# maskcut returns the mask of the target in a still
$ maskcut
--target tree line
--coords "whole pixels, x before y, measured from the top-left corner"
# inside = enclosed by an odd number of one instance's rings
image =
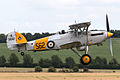
[[[28,41],[29,41],[41,38],[55,34],[56,33],[52,33],[46,32],[44,33],[34,33],[36,34],[28,33],[22,33]],[[111,37],[114,38],[120,38],[120,30],[111,30],[112,34],[113,33],[115,34]],[[0,34],[0,43],[5,43],[7,38],[7,35],[3,34]]]
[[[29,41],[41,38],[49,36],[54,34],[55,33],[50,33],[46,32],[44,33],[34,33],[36,34],[28,33],[21,33],[27,40],[28,41]],[[7,37],[8,36],[4,34],[0,34],[0,43],[6,43]]]
[[[86,67],[92,69],[120,69],[120,65],[115,58],[111,59],[108,63],[107,60],[108,59],[97,56],[95,59],[92,59],[92,63],[88,65],[85,65],[87,66],[80,64],[82,63],[77,64],[72,57],[67,57],[65,60],[65,62],[62,62],[61,58],[60,58],[56,55],[54,55],[50,58],[52,59],[46,59],[40,58],[38,62],[37,63],[33,63],[33,59],[29,54],[25,54],[23,57],[23,62],[21,63],[19,63],[19,59],[17,55],[14,53],[12,53],[8,58],[7,60],[5,57],[6,56],[0,56],[0,67],[32,67],[39,66],[43,68],[48,68],[52,66],[52,67],[59,68],[71,68],[71,69],[75,67],[73,66],[77,66],[78,68],[82,68]]]

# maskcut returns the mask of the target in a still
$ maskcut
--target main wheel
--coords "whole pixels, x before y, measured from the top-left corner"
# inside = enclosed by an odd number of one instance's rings
[[[24,56],[24,52],[21,52],[21,55]]]
[[[81,58],[80,60],[83,65],[87,65],[91,63],[92,60],[90,55],[86,54],[84,54]]]

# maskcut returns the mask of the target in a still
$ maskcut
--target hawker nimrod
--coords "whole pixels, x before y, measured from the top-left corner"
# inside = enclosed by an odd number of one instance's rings
[[[88,29],[91,24],[90,22],[77,23],[69,26],[70,30],[71,31],[65,32],[63,30],[61,34],[57,34],[50,36],[35,40],[31,41],[29,41],[27,42],[26,38],[21,34],[17,32],[12,32],[8,34],[7,39],[7,45],[10,50],[15,50],[21,52],[22,57],[24,55],[24,51],[26,50],[31,51],[38,51],[53,50],[70,49],[79,56],[82,58],[80,60],[82,64],[87,65],[90,63],[91,63],[91,57],[88,53],[88,46],[95,45],[101,45],[103,41],[104,42],[107,39],[109,39],[109,43],[111,55],[113,56],[112,48],[111,37],[114,34],[110,32],[109,24],[108,20],[108,16],[106,14],[106,23],[107,31],[95,30],[97,31],[88,31]],[[85,53],[86,54],[82,55],[77,51],[85,51]]]

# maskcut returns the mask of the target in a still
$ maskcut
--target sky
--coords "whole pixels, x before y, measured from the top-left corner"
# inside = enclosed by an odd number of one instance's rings
[[[54,33],[59,31],[64,30],[68,31],[69,27],[68,26],[75,23],[75,21],[78,23],[82,22],[86,22],[90,21],[91,23],[91,27],[90,25],[89,30],[95,29],[106,30],[105,17],[107,12],[109,19],[110,25],[110,29],[117,30],[119,30],[120,28],[120,0],[0,0],[0,33],[4,33],[6,34],[15,30],[16,31],[21,33],[25,32],[26,33],[28,32],[33,33],[38,33],[47,32]]]

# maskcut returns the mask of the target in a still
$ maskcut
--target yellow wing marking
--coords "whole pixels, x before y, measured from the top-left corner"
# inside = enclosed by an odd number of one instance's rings
[[[48,37],[44,37],[46,38],[39,39],[35,41],[34,50],[45,50],[46,48],[47,43],[48,39]]]
[[[15,32],[16,38],[16,43],[20,44],[25,43],[27,43],[27,41],[25,37],[21,34],[17,32]]]

